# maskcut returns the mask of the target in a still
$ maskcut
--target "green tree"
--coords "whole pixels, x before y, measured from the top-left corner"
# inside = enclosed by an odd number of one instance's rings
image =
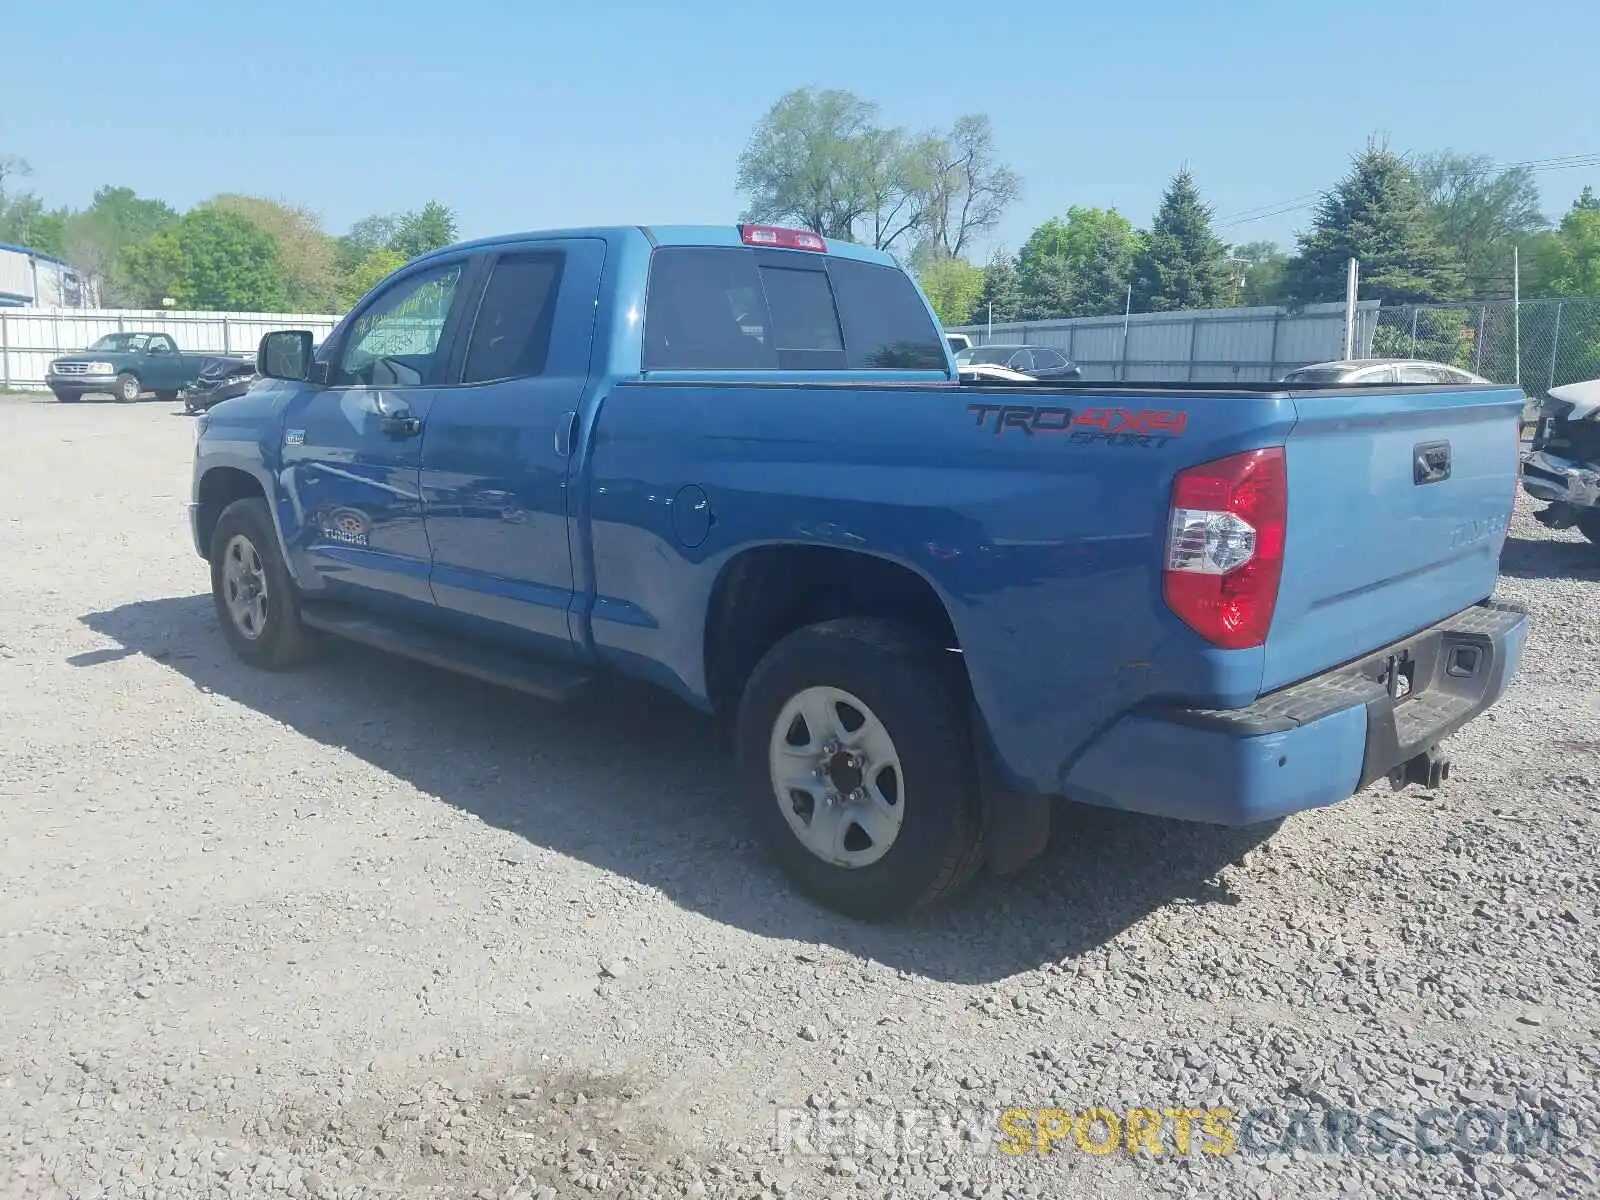
[[[1445,300],[1461,294],[1463,269],[1455,251],[1440,240],[1437,225],[1417,176],[1398,154],[1374,140],[1353,162],[1351,172],[1320,201],[1311,229],[1299,236],[1299,251],[1287,270],[1290,301],[1299,304],[1338,300],[1344,297],[1348,259],[1360,261],[1362,296],[1396,304]]]
[[[941,148],[933,138],[914,138],[901,129],[874,129],[864,136],[862,143],[866,209],[850,238],[886,250],[916,242],[926,222],[929,197],[939,170]],[[943,258],[942,247],[923,241],[924,257]]]
[[[859,241],[887,250],[917,249],[945,258],[961,256],[977,238],[993,229],[1020,189],[1015,173],[998,162],[989,118],[977,113],[963,117],[946,134],[918,134],[878,124],[878,106],[848,91],[806,88],[792,90],[777,100],[758,122],[738,160],[736,186],[747,198],[742,220],[804,227],[831,239]]]
[[[1122,312],[1133,262],[1142,242],[1131,222],[1116,210],[1072,205],[1065,216],[1049,218],[1033,230],[1018,256],[1018,267],[1033,293],[1033,301],[1026,306],[1030,312],[1060,303],[1064,294],[1071,293],[1070,308],[1058,315],[1072,317]],[[1063,265],[1046,267],[1042,263],[1049,258],[1060,259]]]
[[[97,188],[89,207],[69,218],[64,234],[65,256],[84,274],[101,281],[101,302],[111,307],[136,305],[133,285],[121,273],[121,256],[125,250],[174,227],[180,217],[165,201],[139,197],[131,188],[107,186]]]
[[[63,256],[65,247],[65,228],[69,213],[68,209],[47,210],[37,194],[7,186],[7,180],[24,178],[32,174],[32,167],[24,160],[14,155],[0,155],[0,241],[23,245],[45,254]]]
[[[983,270],[979,295],[969,316],[970,323],[979,324],[1012,322],[1020,319],[1023,301],[1017,268],[1013,260],[1003,253],[996,253]]]
[[[1586,184],[1572,207],[1574,211],[1593,211],[1600,210],[1600,196],[1597,196],[1592,186]]]
[[[758,123],[738,160],[736,187],[748,197],[744,220],[766,223],[792,223],[832,239],[849,240],[872,206],[873,157],[885,148],[875,141],[877,109],[874,104],[846,90],[805,88],[794,89],[778,99]]]
[[[1133,303],[1139,310],[1149,312],[1220,307],[1229,301],[1233,288],[1225,245],[1211,227],[1212,210],[1202,202],[1191,173],[1185,168],[1174,175],[1132,267]]]
[[[288,282],[274,240],[241,215],[203,206],[185,215],[173,228],[126,249],[120,258],[125,277],[139,307],[158,307],[169,297],[181,308],[221,311],[281,311]]]
[[[984,114],[970,114],[957,120],[948,134],[934,140],[932,148],[936,166],[930,173],[925,211],[926,228],[923,236],[947,258],[958,258],[971,249],[973,241],[994,231],[1006,211],[1021,194],[1021,181],[1013,170],[999,162],[991,120]]]
[[[386,276],[405,265],[406,259],[400,252],[380,246],[374,249],[349,272],[341,276],[338,282],[336,298],[339,312],[346,312],[351,308]]]
[[[1244,306],[1274,306],[1284,304],[1286,297],[1286,275],[1290,258],[1276,243],[1269,241],[1257,241],[1233,247],[1233,257],[1244,270],[1244,280],[1239,299]]]
[[[285,302],[291,311],[313,313],[328,312],[337,300],[334,241],[323,231],[318,216],[306,207],[268,198],[228,193],[220,195],[209,202],[209,207],[239,215],[271,238],[276,246],[285,277]]]
[[[1073,316],[1088,316],[1115,313],[1123,310],[1135,258],[1142,246],[1142,239],[1129,220],[1114,208],[1106,209],[1072,206],[1068,211],[1065,227],[1064,250],[1073,270],[1077,294]]]
[[[1466,294],[1473,296],[1508,295],[1512,290],[1513,248],[1528,236],[1548,228],[1549,224],[1541,211],[1539,191],[1533,172],[1525,166],[1496,170],[1489,156],[1459,154],[1449,150],[1419,158],[1414,169],[1434,217],[1441,242],[1452,249],[1463,265]]]
[[[345,235],[336,239],[335,268],[341,277],[352,271],[375,250],[388,249],[394,241],[400,218],[399,214],[372,214],[356,222]]]
[[[963,324],[968,320],[983,290],[985,279],[984,271],[966,260],[959,258],[942,258],[930,264],[920,273],[920,282],[940,321],[946,326]]]
[[[1600,204],[1590,205],[1581,197],[1564,216],[1556,232],[1533,241],[1524,269],[1526,281],[1523,294],[1538,297],[1589,296],[1600,295]]]
[[[1077,296],[1071,264],[1065,256],[1047,255],[1022,264],[1017,272],[1021,299],[1019,318],[1025,320],[1049,320],[1067,317],[1073,313]]]
[[[0,196],[0,241],[23,245],[33,250],[58,257],[65,256],[66,229],[70,214],[67,209],[47,210],[38,196],[32,193],[17,192],[7,196]]]
[[[429,200],[420,211],[406,212],[398,218],[393,235],[387,247],[404,255],[408,260],[452,244],[457,240],[457,217],[450,208],[437,200]]]

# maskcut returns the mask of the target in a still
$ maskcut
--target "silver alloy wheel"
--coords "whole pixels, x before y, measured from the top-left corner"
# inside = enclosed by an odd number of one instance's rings
[[[224,552],[223,571],[224,600],[231,619],[240,634],[253,642],[260,637],[264,629],[268,613],[268,591],[265,572],[258,552],[249,538],[242,534],[236,534],[228,542]]]
[[[811,853],[832,865],[854,869],[876,864],[889,851],[900,833],[904,816],[903,769],[888,729],[860,699],[838,688],[815,686],[802,690],[785,704],[774,724],[769,745],[769,766],[775,798],[793,833]]]
[[[140,387],[138,381],[132,377],[128,377],[120,384],[119,399],[128,403],[137,401],[140,394]]]

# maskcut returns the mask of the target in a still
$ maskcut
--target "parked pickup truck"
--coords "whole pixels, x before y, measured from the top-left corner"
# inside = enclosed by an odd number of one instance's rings
[[[54,359],[47,367],[46,384],[60,402],[75,401],[90,393],[109,394],[124,402],[134,402],[145,392],[153,392],[160,400],[175,401],[182,391],[194,384],[205,367],[221,360],[248,361],[237,356],[181,353],[170,335],[157,332],[118,332],[101,337],[83,352]]]
[[[1041,846],[1055,797],[1175,818],[1245,825],[1340,801],[1374,781],[1437,786],[1448,773],[1440,742],[1495,702],[1513,678],[1527,618],[1492,598],[1517,479],[1520,391],[1496,386],[961,384],[928,302],[886,254],[787,229],[727,226],[593,229],[491,238],[430,253],[381,282],[312,355],[310,332],[269,333],[259,349],[261,385],[200,415],[190,518],[225,637],[245,662],[276,669],[304,658],[319,632],[343,636],[548,697],[566,697],[608,671],[656,683],[703,710],[732,717],[739,786],[776,858],[808,894],[857,917],[884,918],[954,890],[982,861],[1012,871]]]

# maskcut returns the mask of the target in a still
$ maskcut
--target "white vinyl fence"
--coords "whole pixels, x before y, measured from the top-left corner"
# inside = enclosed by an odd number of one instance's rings
[[[161,310],[111,310],[0,308],[0,390],[43,389],[50,359],[82,350],[105,334],[119,332],[164,332],[170,334],[182,352],[253,355],[264,333],[282,329],[309,329],[319,342],[330,333],[340,317],[323,314],[229,313]]]

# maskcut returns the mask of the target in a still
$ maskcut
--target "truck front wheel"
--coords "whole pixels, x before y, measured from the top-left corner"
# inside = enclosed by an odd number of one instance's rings
[[[119,401],[125,403],[131,403],[138,400],[142,390],[139,379],[130,373],[122,373],[117,376],[114,386],[114,394]]]
[[[305,659],[312,648],[312,632],[301,621],[295,588],[279,551],[277,536],[265,499],[251,497],[235,501],[222,511],[212,536],[210,556],[214,604],[226,638],[236,655],[248,664],[269,669],[287,668]]]
[[[872,921],[896,917],[954,891],[971,876],[983,858],[977,774],[967,713],[967,686],[956,655],[891,622],[846,617],[807,627],[785,637],[762,658],[746,686],[738,714],[737,739],[741,788],[752,804],[764,841],[787,874],[813,899],[848,915]]]

